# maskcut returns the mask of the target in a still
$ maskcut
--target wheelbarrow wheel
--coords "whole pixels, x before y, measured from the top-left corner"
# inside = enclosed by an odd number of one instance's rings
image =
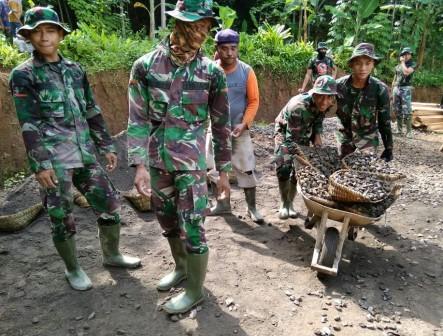
[[[319,264],[329,268],[333,266],[334,261],[339,240],[339,233],[337,229],[333,227],[328,227],[325,233],[319,260]]]

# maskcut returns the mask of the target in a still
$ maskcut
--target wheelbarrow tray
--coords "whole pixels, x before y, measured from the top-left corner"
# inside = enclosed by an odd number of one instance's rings
[[[344,241],[347,239],[350,226],[362,226],[372,224],[382,217],[373,218],[360,215],[350,212],[329,207],[319,203],[311,199],[307,196],[301,193],[304,202],[307,208],[309,213],[317,216],[321,218],[320,222],[317,225],[317,233],[315,246],[311,263],[311,268],[320,273],[336,276],[338,272],[338,267],[341,257]],[[327,223],[328,219],[338,223],[337,231],[339,232],[333,245],[336,251],[327,251],[333,259],[332,265],[324,265],[320,263],[320,257],[322,252],[325,248],[328,237],[325,237],[327,229]]]

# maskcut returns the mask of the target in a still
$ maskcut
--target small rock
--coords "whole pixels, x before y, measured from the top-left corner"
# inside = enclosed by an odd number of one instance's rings
[[[225,305],[228,307],[233,304],[234,304],[234,302],[233,298],[229,297],[225,300]]]
[[[189,318],[194,319],[196,318],[197,314],[197,310],[195,309],[193,309],[190,313]]]
[[[215,315],[216,318],[218,318],[222,315],[221,314],[220,312],[216,312]]]
[[[362,323],[359,323],[359,326],[364,329],[367,327],[366,324]]]
[[[331,330],[327,327],[325,327],[321,329],[321,336],[332,336],[333,334]]]
[[[40,322],[38,318],[36,317],[35,316],[32,320],[33,325],[34,324],[38,324]]]
[[[322,316],[320,321],[322,322],[320,323],[326,323],[328,320],[326,316]]]
[[[333,329],[336,331],[341,331],[341,327],[338,325],[333,325]]]
[[[176,322],[179,321],[179,317],[176,315],[172,315],[171,314],[170,319],[172,322]]]
[[[122,329],[118,329],[116,333],[118,334],[116,335],[126,335],[127,332],[126,331]]]
[[[79,321],[83,319],[83,316],[78,316],[74,318],[76,319],[74,320]]]
[[[136,306],[135,304],[135,309],[138,310],[142,307],[140,306],[142,305],[138,304]]]
[[[88,320],[91,320],[95,318],[96,314],[97,313],[93,312],[88,316]]]
[[[337,316],[333,319],[337,322],[340,322],[341,321],[341,317],[339,316]]]

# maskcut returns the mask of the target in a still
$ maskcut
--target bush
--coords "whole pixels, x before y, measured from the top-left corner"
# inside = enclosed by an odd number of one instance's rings
[[[65,38],[61,45],[61,52],[64,56],[82,64],[90,73],[95,72],[108,70],[129,69],[135,60],[150,50],[153,46],[154,42],[135,34],[133,38],[123,38],[113,33],[98,32],[94,29],[84,24],[80,24],[78,29],[73,32]]]
[[[29,58],[29,54],[25,53],[20,53],[18,49],[14,46],[11,46],[1,34],[0,36],[0,66],[4,68],[12,68]]]

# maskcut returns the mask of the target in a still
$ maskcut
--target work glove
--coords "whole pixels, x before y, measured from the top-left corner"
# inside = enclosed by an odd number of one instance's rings
[[[391,161],[392,159],[393,161],[393,154],[392,149],[385,149],[382,153],[380,157],[380,158],[385,160],[387,162]]]

